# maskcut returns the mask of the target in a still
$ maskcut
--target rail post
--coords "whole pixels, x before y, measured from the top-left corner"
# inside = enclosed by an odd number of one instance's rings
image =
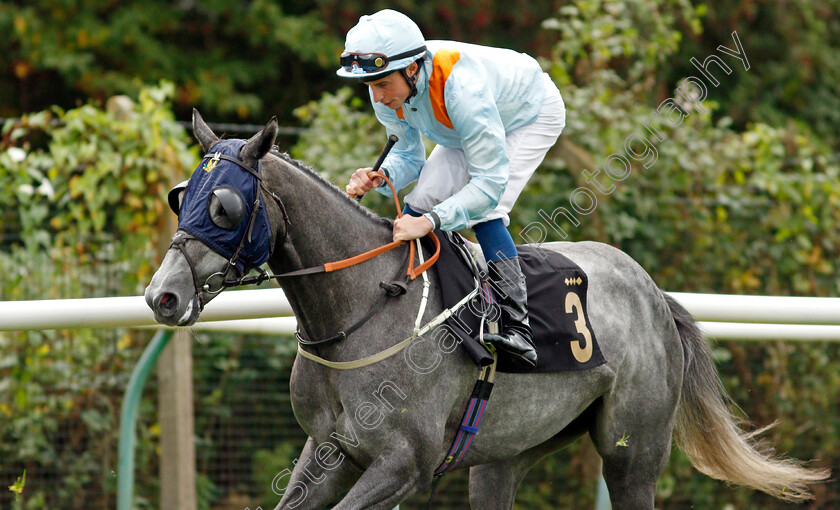
[[[117,510],[131,510],[132,506],[134,479],[134,457],[136,434],[135,427],[138,407],[141,399],[143,388],[150,372],[155,365],[162,350],[166,347],[173,333],[171,330],[159,330],[146,348],[132,373],[124,395],[121,410],[117,476],[118,480],[117,495]]]

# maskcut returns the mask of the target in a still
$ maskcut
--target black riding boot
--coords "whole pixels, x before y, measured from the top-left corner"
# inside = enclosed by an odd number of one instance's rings
[[[512,357],[514,361],[523,366],[529,368],[535,367],[537,363],[537,355],[532,338],[532,332],[529,324],[526,285],[526,281],[520,266],[520,258],[518,256],[488,263],[490,285],[494,288],[501,311],[501,334],[485,334],[484,339]]]

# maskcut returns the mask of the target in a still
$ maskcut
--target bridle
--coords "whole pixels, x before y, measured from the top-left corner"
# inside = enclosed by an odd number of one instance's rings
[[[239,272],[237,265],[247,240],[251,239],[255,222],[263,202],[262,196],[264,192],[273,198],[280,209],[284,223],[283,236],[280,242],[284,243],[291,223],[281,198],[266,188],[259,170],[259,162],[256,169],[249,166],[241,159],[216,152],[212,155],[211,162],[217,162],[223,160],[233,163],[249,173],[258,181],[257,191],[247,226],[236,248],[223,269],[208,276],[202,285],[197,275],[194,262],[186,249],[186,241],[193,240],[201,242],[198,238],[182,230],[177,231],[171,241],[170,248],[175,248],[182,254],[189,267],[201,312],[209,299],[205,299],[205,295],[214,296],[229,287],[247,284],[251,282],[243,282],[244,276],[232,279],[227,278],[232,274]],[[218,279],[218,287],[213,288],[213,279]],[[270,252],[272,252],[276,240],[272,240]],[[209,152],[203,159],[211,157]],[[261,273],[266,273],[258,268]]]
[[[209,300],[205,296],[214,296],[227,288],[254,284],[258,285],[268,280],[286,278],[337,271],[364,262],[404,244],[406,241],[395,241],[355,256],[341,260],[279,274],[271,274],[258,267],[254,268],[260,274],[248,277],[249,268],[245,267],[245,274],[233,275],[240,272],[237,265],[246,241],[250,239],[259,210],[263,205],[262,194],[264,192],[274,199],[281,211],[285,227],[280,243],[285,243],[291,223],[281,198],[266,188],[259,170],[259,162],[255,170],[239,158],[217,153],[207,154],[204,159],[212,157],[211,161],[224,160],[233,163],[249,173],[258,181],[258,188],[247,226],[238,245],[223,270],[211,274],[201,283],[196,271],[194,262],[186,250],[186,241],[191,240],[202,241],[181,229],[173,236],[170,246],[180,252],[189,266],[200,310],[201,312]],[[315,341],[306,340],[302,335],[296,333],[299,342],[305,345],[322,345],[343,339],[371,317],[387,297],[399,295],[406,291],[407,280],[414,280],[436,262],[440,253],[440,241],[432,231],[428,233],[435,247],[435,252],[429,259],[418,266],[414,268],[415,252],[415,243],[409,243],[408,264],[404,282],[398,281],[399,275],[389,283],[381,282],[380,286],[385,292],[366,316],[338,334],[326,339]],[[368,174],[372,177],[380,177],[391,187],[398,218],[402,216],[398,196],[390,179],[383,172],[375,171]],[[278,152],[272,150],[271,154],[282,158]],[[271,246],[271,252],[274,247],[274,240]]]

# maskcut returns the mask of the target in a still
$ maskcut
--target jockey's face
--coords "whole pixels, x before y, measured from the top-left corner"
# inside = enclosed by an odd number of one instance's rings
[[[411,91],[410,87],[400,72],[394,72],[384,77],[375,81],[364,82],[370,87],[375,102],[381,103],[386,106],[394,110],[398,110],[407,99]],[[415,62],[405,69],[409,76],[413,76],[418,71],[418,66]]]

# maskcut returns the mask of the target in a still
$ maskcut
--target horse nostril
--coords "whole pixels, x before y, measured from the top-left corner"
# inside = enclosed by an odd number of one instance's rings
[[[162,294],[158,302],[158,310],[161,315],[167,317],[174,315],[177,310],[178,304],[178,299],[173,293],[166,293]]]

